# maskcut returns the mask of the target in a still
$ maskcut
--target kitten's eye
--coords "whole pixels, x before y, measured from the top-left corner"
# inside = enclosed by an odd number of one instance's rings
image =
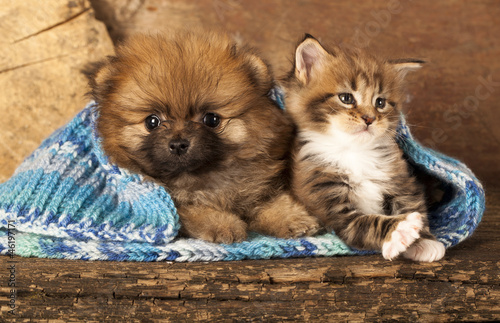
[[[386,99],[382,98],[377,98],[375,102],[375,108],[379,109],[383,109],[386,105]]]
[[[349,93],[342,93],[338,95],[338,96],[342,103],[350,105],[354,104],[355,102],[353,95]]]
[[[213,113],[207,113],[203,118],[203,124],[211,128],[216,128],[220,123],[220,118],[217,114]]]
[[[145,120],[145,125],[148,130],[151,131],[160,126],[161,122],[161,121],[158,116],[157,116],[153,114],[153,115],[148,116]]]

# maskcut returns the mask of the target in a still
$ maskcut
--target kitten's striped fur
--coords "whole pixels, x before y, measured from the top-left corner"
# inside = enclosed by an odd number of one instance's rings
[[[395,139],[400,107],[404,100],[402,82],[406,72],[420,67],[423,62],[416,60],[383,61],[361,51],[336,48],[327,52],[315,38],[307,36],[297,48],[294,69],[283,82],[286,92],[286,105],[299,130],[294,151],[293,184],[294,193],[306,206],[311,214],[317,216],[327,229],[331,229],[350,246],[361,249],[381,250],[385,258],[392,259],[401,254],[417,261],[434,261],[444,256],[444,246],[433,237],[428,228],[424,192],[411,174]]]

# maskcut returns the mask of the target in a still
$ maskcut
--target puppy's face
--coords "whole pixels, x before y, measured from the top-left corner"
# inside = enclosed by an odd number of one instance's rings
[[[118,165],[139,171],[165,182],[187,173],[196,175],[221,169],[236,159],[250,158],[260,153],[282,155],[287,146],[277,140],[281,132],[290,131],[279,111],[271,105],[266,95],[272,85],[272,79],[265,63],[252,53],[236,46],[223,36],[209,35],[202,37],[191,34],[181,34],[169,40],[160,36],[136,36],[117,49],[117,55],[103,62],[91,80],[92,94],[99,105],[98,131],[102,137],[104,150]]]

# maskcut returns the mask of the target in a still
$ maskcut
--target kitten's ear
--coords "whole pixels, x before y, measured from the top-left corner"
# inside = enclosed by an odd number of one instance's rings
[[[313,36],[306,34],[305,39],[297,46],[295,56],[295,76],[301,83],[306,84],[313,78],[317,75],[316,74],[324,64],[324,61],[328,55],[328,53],[322,46]]]
[[[411,59],[401,59],[389,60],[388,63],[397,71],[401,78],[404,78],[408,72],[413,71],[415,71],[421,68],[425,62],[425,61],[418,59],[413,59],[409,58]]]

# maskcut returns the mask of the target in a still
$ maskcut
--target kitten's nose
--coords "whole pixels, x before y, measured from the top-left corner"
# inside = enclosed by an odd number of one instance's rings
[[[169,142],[169,150],[171,154],[182,155],[186,153],[187,152],[190,145],[189,141],[185,139],[174,139]]]
[[[373,123],[375,119],[375,117],[369,116],[367,115],[363,115],[361,118],[364,120],[367,126],[371,125]]]

